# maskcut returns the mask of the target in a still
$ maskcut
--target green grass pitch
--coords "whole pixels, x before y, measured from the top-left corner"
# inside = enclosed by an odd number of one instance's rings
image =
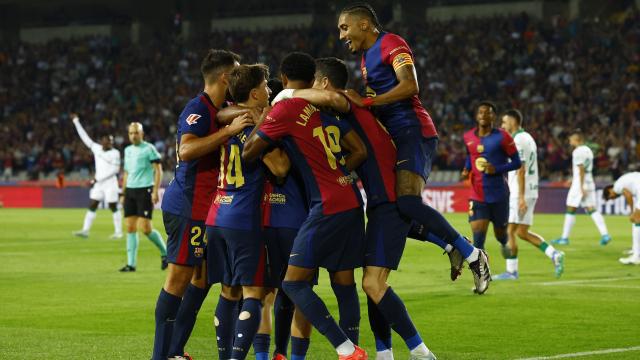
[[[432,245],[409,240],[399,272],[392,274],[390,282],[403,299],[426,344],[442,359],[513,359],[640,346],[640,267],[620,265],[617,260],[630,245],[631,226],[625,217],[606,217],[614,241],[605,247],[600,247],[595,227],[587,216],[579,216],[569,246],[561,248],[566,252],[566,274],[559,280],[554,279],[552,264],[540,251],[520,241],[520,280],[513,282],[493,282],[487,294],[480,297],[471,293],[472,277],[467,268],[455,283],[448,279],[448,258]],[[155,302],[165,275],[160,269],[159,255],[151,243],[142,235],[137,273],[121,273],[117,271],[125,262],[125,240],[108,240],[112,230],[110,211],[100,210],[89,240],[74,238],[69,234],[81,226],[84,210],[30,210],[0,209],[0,359],[150,359],[153,339]],[[196,359],[217,359],[212,314],[219,291],[215,286],[204,304],[187,349]],[[560,233],[563,219],[562,215],[537,215],[533,229],[550,240]],[[337,359],[336,355],[324,338],[314,333],[308,359]],[[364,293],[359,292],[362,305],[361,344],[373,355],[375,350],[367,319]],[[490,235],[487,241],[493,272],[503,272],[505,266],[496,241]],[[336,317],[336,305],[324,272],[318,291]],[[591,359],[639,359],[640,350],[583,357]],[[394,334],[395,359],[407,359],[408,355],[402,340]],[[464,214],[447,216],[465,234],[470,233]],[[156,211],[155,225],[161,229],[160,212]]]

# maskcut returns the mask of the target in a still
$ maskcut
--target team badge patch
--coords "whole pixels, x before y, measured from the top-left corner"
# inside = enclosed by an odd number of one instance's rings
[[[187,124],[190,125],[196,124],[199,118],[203,117],[202,116],[198,114],[190,114],[186,119]]]
[[[478,145],[477,146],[477,152],[480,153],[484,152],[484,149],[485,151],[484,145],[480,144]]]

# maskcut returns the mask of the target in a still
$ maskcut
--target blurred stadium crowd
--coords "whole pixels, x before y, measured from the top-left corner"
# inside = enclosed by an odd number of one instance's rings
[[[596,151],[596,173],[617,175],[622,171],[640,168],[640,19],[637,11],[631,10],[614,18],[566,21],[559,17],[545,24],[524,15],[425,23],[422,27],[405,28],[402,24],[389,24],[386,28],[405,37],[415,52],[423,102],[436,122],[442,137],[435,168],[453,170],[462,168],[465,156],[462,133],[474,124],[472,109],[475,102],[484,99],[496,100],[502,110],[517,106],[525,115],[525,126],[537,140],[542,178],[555,180],[570,170],[570,151],[565,136],[566,132],[578,126],[584,130]],[[71,41],[52,41],[45,44],[2,44],[0,51],[0,150],[0,166],[4,180],[26,175],[30,180],[72,170],[87,176],[93,164],[92,156],[77,136],[67,113],[75,111],[81,114],[84,125],[97,142],[99,134],[115,134],[116,146],[121,149],[127,144],[126,123],[133,121],[144,123],[147,140],[153,143],[164,156],[165,170],[175,167],[175,127],[177,116],[186,102],[202,89],[199,61],[208,47],[230,49],[242,55],[244,62],[265,62],[276,75],[279,59],[292,50],[306,51],[315,56],[336,56],[346,59],[352,71],[352,86],[360,89],[359,57],[347,53],[335,26],[328,24],[326,28],[286,29],[252,32],[235,31],[206,34],[186,42],[177,37],[156,39],[135,45],[112,38],[88,38]]]

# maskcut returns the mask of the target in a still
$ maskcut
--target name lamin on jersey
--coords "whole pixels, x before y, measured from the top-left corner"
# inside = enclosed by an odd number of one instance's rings
[[[318,110],[314,105],[310,104],[306,105],[302,112],[299,116],[301,120],[296,121],[296,123],[302,126],[306,126],[308,122],[308,121]]]

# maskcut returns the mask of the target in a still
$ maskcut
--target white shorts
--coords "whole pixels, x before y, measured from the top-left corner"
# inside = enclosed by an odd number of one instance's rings
[[[597,203],[596,202],[596,191],[595,186],[591,187],[587,187],[584,198],[582,198],[582,193],[580,190],[579,186],[572,186],[569,191],[566,202],[566,206],[576,208],[580,207],[585,208],[595,208]]]
[[[112,203],[117,203],[119,196],[119,189],[118,185],[117,181],[110,181],[99,183],[94,184],[90,191],[90,199],[97,201],[105,201],[107,204]]]
[[[519,211],[518,198],[510,198],[509,203],[509,224],[516,224],[527,225],[532,226],[533,222],[534,211],[537,200],[537,198],[533,198],[525,199],[527,206],[527,211],[521,215]]]

